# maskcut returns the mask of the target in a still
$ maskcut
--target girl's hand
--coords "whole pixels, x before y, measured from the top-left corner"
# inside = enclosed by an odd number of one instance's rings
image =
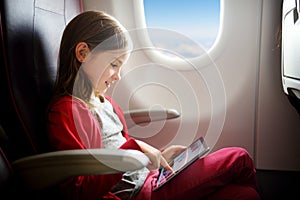
[[[170,146],[163,151],[162,154],[165,159],[168,163],[171,161],[178,155],[187,148],[186,146],[178,145],[173,145],[171,146]]]
[[[164,157],[162,153],[162,152],[146,143],[142,141],[136,140],[136,141],[139,145],[143,151],[145,155],[149,158],[150,161],[147,167],[150,171],[153,171],[157,169],[161,166],[165,167],[167,169],[172,171],[172,169]]]

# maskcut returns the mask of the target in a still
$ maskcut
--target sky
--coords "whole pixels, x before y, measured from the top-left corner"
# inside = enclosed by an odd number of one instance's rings
[[[173,30],[182,34],[187,37],[191,38],[202,46],[207,49],[213,44],[217,35],[219,26],[220,8],[220,4],[219,0],[144,0],[144,6],[146,19],[146,23],[148,27],[152,27]]]

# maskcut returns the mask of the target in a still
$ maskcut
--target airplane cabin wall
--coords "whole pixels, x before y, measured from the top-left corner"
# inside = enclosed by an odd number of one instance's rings
[[[174,143],[188,144],[196,137],[203,134],[214,152],[220,148],[230,146],[240,146],[246,148],[255,160],[257,169],[300,170],[299,155],[300,145],[298,145],[300,129],[300,119],[296,112],[289,103],[282,90],[280,75],[280,50],[277,46],[276,34],[281,22],[281,8],[282,0],[233,0],[229,1],[221,0],[221,25],[218,38],[208,55],[191,60],[197,68],[191,68],[188,64],[183,62],[179,64],[170,59],[157,58],[142,48],[133,52],[128,63],[123,70],[123,79],[108,91],[126,112],[129,109],[153,109],[159,107],[164,107],[178,110],[181,114],[180,118],[133,127],[129,131],[135,136],[145,140],[155,146],[162,147]],[[145,27],[144,15],[142,6],[143,0],[132,1],[128,0],[119,1],[115,0],[108,1],[102,0],[83,0],[83,6],[85,10],[97,9],[106,11],[114,16],[129,30]],[[141,37],[134,35],[135,45],[143,47]],[[192,87],[190,95],[186,87]],[[143,81],[147,84],[142,85]]]
[[[257,134],[256,141],[256,158],[257,166],[262,169],[275,169],[300,170],[300,156],[299,158],[300,147],[299,143],[300,139],[300,117],[289,102],[283,91],[281,81],[281,49],[276,46],[278,45],[277,38],[278,29],[280,31],[282,11],[282,0],[277,0],[275,4],[273,0],[263,1],[262,31],[261,36],[260,63],[258,95],[257,101],[256,130]]]

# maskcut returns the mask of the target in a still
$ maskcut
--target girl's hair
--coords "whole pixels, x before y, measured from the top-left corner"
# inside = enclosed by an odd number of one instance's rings
[[[76,46],[79,42],[86,42],[91,52],[96,46],[98,50],[114,50],[128,48],[128,39],[125,33],[124,27],[113,17],[101,11],[86,11],[73,18],[66,27],[63,34],[59,51],[58,66],[56,81],[54,87],[54,100],[65,95],[73,95],[85,101],[88,101],[93,90],[93,86],[84,71],[80,70],[81,63],[76,58],[75,50]]]

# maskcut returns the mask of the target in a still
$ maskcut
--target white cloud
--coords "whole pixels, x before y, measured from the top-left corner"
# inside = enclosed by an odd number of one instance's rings
[[[183,57],[196,57],[201,55],[207,51],[210,48],[214,42],[217,34],[216,31],[206,29],[206,31],[192,31],[188,33],[191,35],[185,35],[181,33],[170,30],[158,29],[152,29],[148,31],[154,46],[160,48],[163,53],[175,56],[178,54]]]

